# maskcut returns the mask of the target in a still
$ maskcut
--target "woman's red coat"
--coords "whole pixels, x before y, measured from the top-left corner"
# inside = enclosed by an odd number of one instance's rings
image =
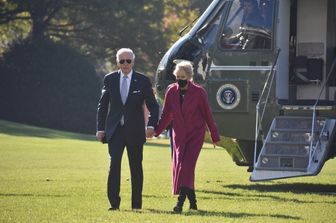
[[[165,100],[162,114],[156,130],[156,135],[159,135],[172,121],[173,152],[173,160],[172,167],[173,173],[172,177],[173,187],[173,194],[178,194],[181,187],[186,187],[194,190],[195,172],[195,168],[198,157],[204,141],[205,132],[207,128],[209,129],[211,136],[213,142],[218,142],[220,138],[217,128],[212,115],[211,109],[209,105],[206,91],[202,87],[191,82],[190,81],[181,107],[180,103],[179,88],[178,84],[174,83],[169,86],[165,96]]]

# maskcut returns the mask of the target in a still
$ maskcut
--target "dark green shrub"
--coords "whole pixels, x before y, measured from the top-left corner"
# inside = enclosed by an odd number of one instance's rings
[[[4,119],[19,122],[40,126],[70,131],[86,133],[93,133],[95,130],[95,118],[97,102],[99,97],[100,89],[99,79],[96,74],[94,67],[88,61],[85,57],[74,50],[64,45],[60,45],[48,40],[41,40],[38,42],[31,42],[28,40],[20,43],[14,44],[3,56],[0,63],[0,119]]]

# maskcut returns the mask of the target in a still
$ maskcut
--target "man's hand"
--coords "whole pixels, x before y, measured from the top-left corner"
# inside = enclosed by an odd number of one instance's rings
[[[105,132],[103,131],[97,131],[96,133],[96,137],[98,141],[103,142],[105,136]]]
[[[148,138],[152,138],[155,134],[155,132],[153,128],[147,128],[146,131],[146,137]]]

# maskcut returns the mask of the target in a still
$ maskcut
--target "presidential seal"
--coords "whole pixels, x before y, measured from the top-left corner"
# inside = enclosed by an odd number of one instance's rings
[[[216,96],[217,103],[218,103],[221,108],[228,110],[233,109],[238,106],[239,103],[241,98],[240,92],[238,88],[234,85],[230,84],[223,84],[218,90]]]

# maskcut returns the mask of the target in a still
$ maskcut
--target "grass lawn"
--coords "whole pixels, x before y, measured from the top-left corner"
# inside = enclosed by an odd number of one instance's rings
[[[327,162],[319,175],[315,177],[306,177],[254,183],[249,182],[249,174],[246,169],[235,165],[225,150],[221,148],[213,149],[212,145],[206,144],[198,161],[196,175],[196,192],[198,200],[199,211],[189,212],[187,203],[182,214],[173,214],[171,210],[177,198],[171,195],[170,151],[167,140],[161,139],[149,140],[145,146],[143,163],[144,171],[143,210],[136,212],[131,210],[130,191],[130,178],[127,157],[124,153],[121,184],[121,211],[107,212],[109,206],[106,195],[106,185],[109,163],[109,159],[106,146],[95,141],[93,136],[82,135],[32,127],[4,121],[0,121],[0,222],[39,222],[98,222],[202,222],[336,222],[336,158]]]

